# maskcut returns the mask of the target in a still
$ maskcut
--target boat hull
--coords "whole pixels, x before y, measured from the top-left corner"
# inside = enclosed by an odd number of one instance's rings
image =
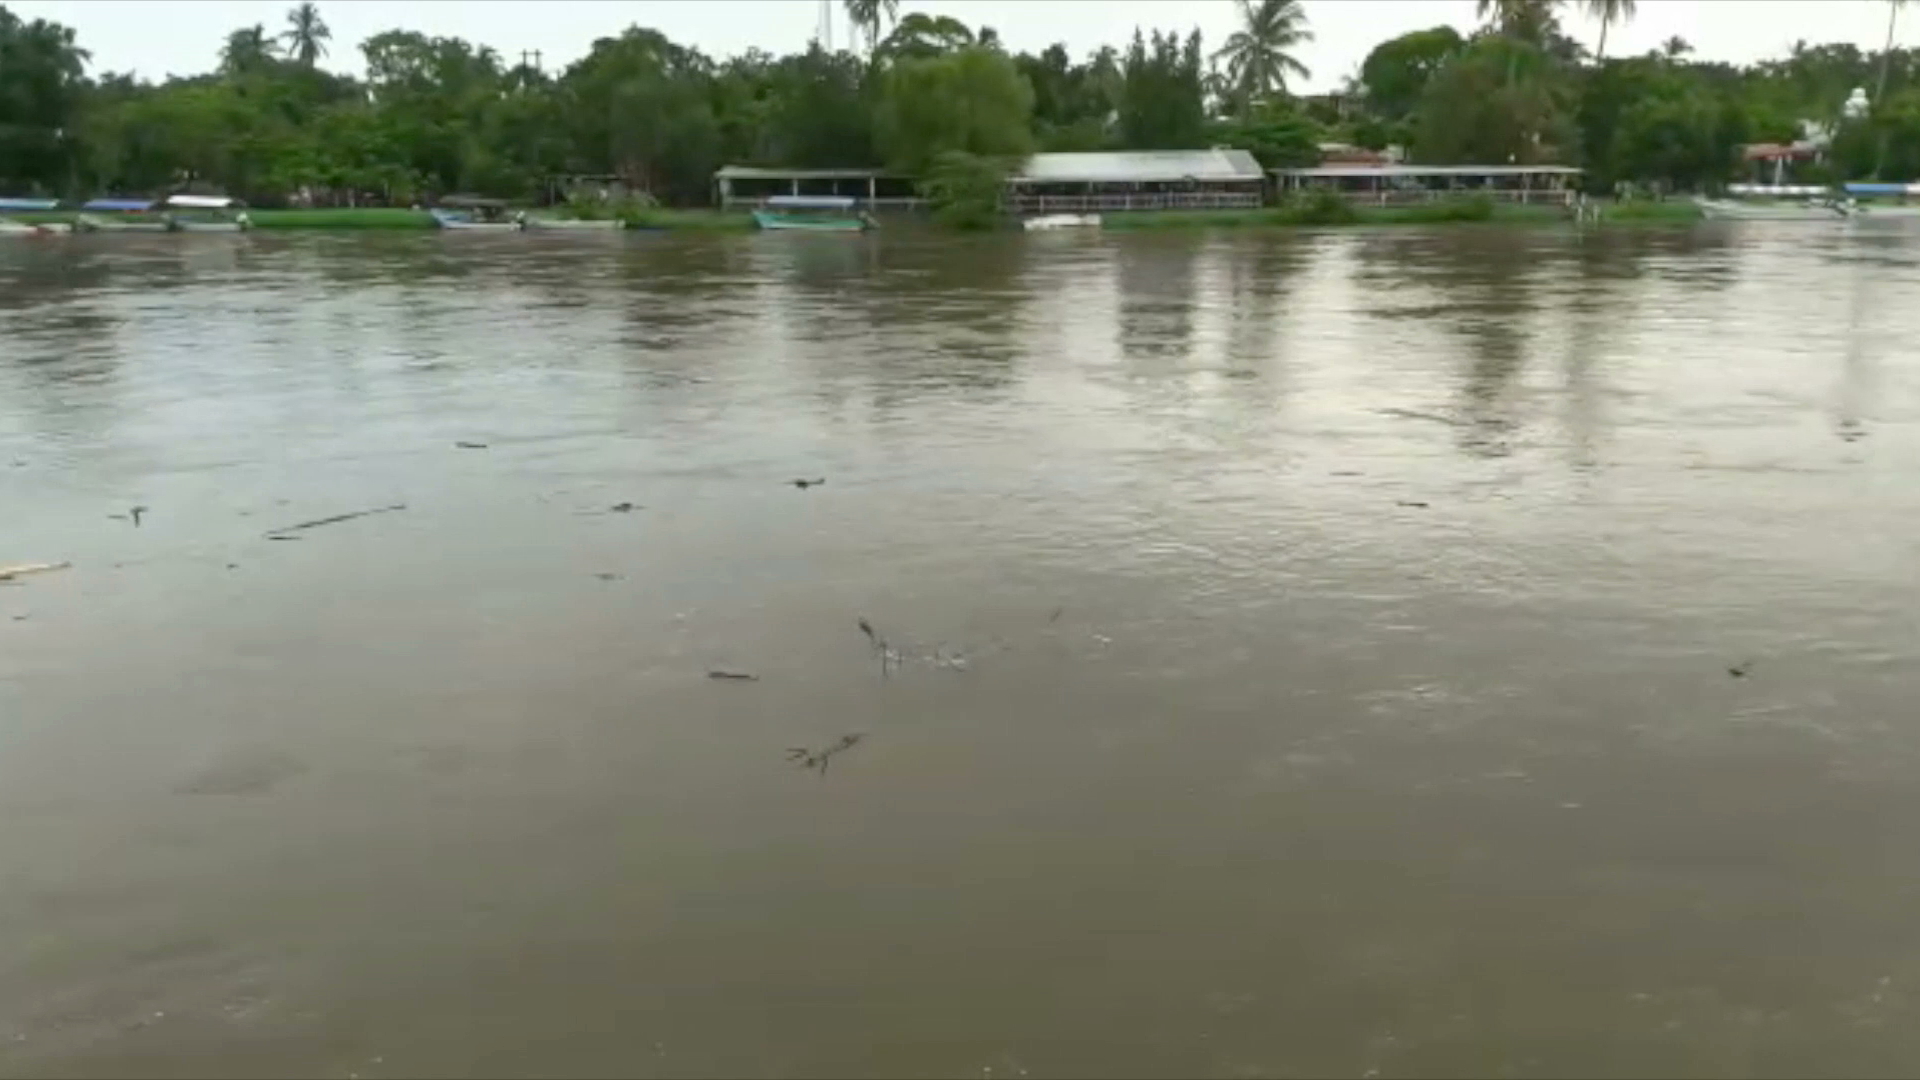
[[[1726,200],[1698,199],[1696,204],[1707,218],[1721,220],[1822,221],[1846,220],[1856,214],[1852,208],[1839,204],[1775,203],[1745,203]]]
[[[771,212],[755,211],[752,216],[758,228],[769,231],[848,232],[863,232],[872,226],[866,221],[859,217],[833,218],[799,218]]]
[[[248,225],[237,222],[177,221],[172,224],[172,231],[200,233],[233,233],[247,231]]]
[[[1022,228],[1027,231],[1050,231],[1081,228],[1099,228],[1102,223],[1101,216],[1097,214],[1052,214],[1030,217],[1022,220]]]
[[[64,223],[29,223],[0,219],[0,236],[18,236],[24,238],[65,234],[72,231],[71,225]]]
[[[127,232],[148,233],[167,232],[170,227],[167,222],[158,220],[122,221],[82,214],[77,218],[73,225],[77,231],[96,232]]]
[[[616,219],[596,220],[542,218],[531,216],[525,219],[524,226],[527,231],[546,232],[599,232],[618,231],[625,227],[624,222]]]

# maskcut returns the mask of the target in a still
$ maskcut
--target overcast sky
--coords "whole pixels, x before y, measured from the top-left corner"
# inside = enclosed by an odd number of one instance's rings
[[[320,0],[322,15],[333,31],[333,50],[322,66],[360,74],[359,42],[375,33],[398,27],[490,45],[512,63],[523,50],[540,50],[544,67],[554,71],[585,54],[593,40],[634,24],[649,26],[713,55],[726,56],[755,46],[775,53],[800,49],[817,31],[821,4],[815,0]],[[23,18],[43,17],[72,26],[93,58],[93,70],[130,71],[152,78],[202,72],[214,66],[221,40],[233,28],[258,23],[282,30],[290,0],[0,0]],[[1609,54],[1644,52],[1674,34],[1686,38],[1703,58],[1742,62],[1784,54],[1795,40],[1844,41],[1877,51],[1886,39],[1886,0],[1639,0],[1637,19],[1610,32]],[[1202,30],[1210,49],[1234,29],[1237,9],[1234,0],[904,0],[900,10],[952,15],[974,26],[993,26],[1012,50],[1033,51],[1060,40],[1077,56],[1106,43],[1123,44],[1136,26]],[[1304,0],[1317,39],[1301,54],[1314,76],[1300,91],[1329,90],[1354,71],[1374,44],[1398,34],[1447,22],[1464,31],[1474,24],[1474,0]],[[1570,10],[1564,18],[1574,36],[1593,48],[1598,28]],[[1896,42],[1920,41],[1919,6],[1905,13]],[[848,31],[838,2],[833,3],[836,39],[844,42]]]

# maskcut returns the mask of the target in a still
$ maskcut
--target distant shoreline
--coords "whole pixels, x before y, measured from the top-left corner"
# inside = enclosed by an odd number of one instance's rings
[[[1305,219],[1295,209],[1282,206],[1240,210],[1136,211],[1103,215],[1102,228],[1113,231],[1183,229],[1420,226],[1466,224],[1547,225],[1572,222],[1567,209],[1561,206],[1500,204],[1480,213],[1462,213],[1458,204],[1432,203],[1393,207],[1357,206],[1351,220],[1334,221]],[[426,211],[403,208],[320,208],[312,209],[249,209],[252,226],[259,230],[432,230],[436,223]],[[635,230],[692,232],[747,231],[755,227],[749,213],[711,209],[657,209],[644,212],[629,224]],[[1599,225],[1649,224],[1684,225],[1703,220],[1701,210],[1690,200],[1598,204]],[[57,222],[73,220],[73,212],[56,211],[8,215],[22,222]]]

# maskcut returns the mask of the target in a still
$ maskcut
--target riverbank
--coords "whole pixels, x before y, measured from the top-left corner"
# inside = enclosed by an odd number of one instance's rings
[[[1565,207],[1537,204],[1493,204],[1473,199],[1387,207],[1304,205],[1234,210],[1141,211],[1103,215],[1102,228],[1119,231],[1154,229],[1395,226],[1487,223],[1537,225],[1565,223],[1571,219]],[[246,211],[254,228],[263,230],[426,230],[436,228],[433,218],[425,211],[406,208],[259,209]],[[755,228],[751,215],[734,210],[653,208],[627,217],[629,227],[641,230],[704,232],[741,232]],[[1598,205],[1600,225],[1654,224],[1689,224],[1703,219],[1699,208],[1690,201],[1641,202]],[[39,223],[71,221],[71,211],[9,215],[15,220]]]

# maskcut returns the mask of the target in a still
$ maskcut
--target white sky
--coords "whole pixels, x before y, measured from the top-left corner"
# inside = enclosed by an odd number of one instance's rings
[[[585,54],[593,40],[637,23],[721,57],[755,46],[776,53],[803,48],[819,25],[819,0],[320,0],[321,14],[334,32],[333,50],[322,66],[360,74],[359,41],[384,30],[402,28],[489,45],[513,63],[523,50],[540,50],[544,68],[553,72]],[[292,0],[0,0],[22,18],[44,17],[73,27],[93,58],[93,71],[133,71],[150,78],[210,70],[227,31],[257,22],[280,31]],[[1675,33],[1689,40],[1702,58],[1742,62],[1784,54],[1794,40],[1846,42],[1877,51],[1886,40],[1886,0],[1639,0],[1636,20],[1610,32],[1609,54],[1644,52]],[[1011,50],[1034,51],[1061,40],[1077,58],[1104,43],[1123,44],[1135,28],[1201,29],[1210,49],[1234,29],[1234,0],[904,0],[900,10],[953,15],[973,26],[993,26]],[[1474,24],[1474,0],[1304,0],[1317,40],[1302,53],[1314,76],[1301,91],[1329,90],[1357,67],[1374,44],[1398,34],[1447,22],[1465,31]],[[1569,9],[1561,16],[1573,35],[1593,47],[1598,28]],[[1898,44],[1920,41],[1920,8],[1909,8],[1895,37]],[[834,7],[836,40],[844,41],[847,29],[838,0]]]

